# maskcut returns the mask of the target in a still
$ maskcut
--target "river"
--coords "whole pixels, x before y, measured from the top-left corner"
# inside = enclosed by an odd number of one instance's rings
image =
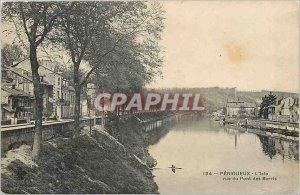
[[[212,121],[207,118],[194,118],[186,119],[172,126],[167,133],[163,136],[154,144],[149,146],[149,152],[157,161],[157,165],[153,171],[160,193],[195,193],[222,192],[226,193],[241,192],[254,192],[259,193],[266,192],[273,193],[277,192],[284,193],[291,193],[297,191],[298,187],[298,177],[299,163],[298,148],[299,146],[297,142],[281,140],[265,136],[257,135],[246,130],[237,130],[221,126],[217,122]],[[240,176],[236,176],[238,180],[232,180],[233,176],[226,176],[222,175],[224,171],[235,172],[250,172],[251,180],[242,180],[247,178],[245,175],[241,181]],[[175,174],[169,167],[172,165],[183,169],[175,169]],[[262,181],[263,177],[271,179]],[[260,180],[253,180],[254,177],[262,179]],[[225,180],[227,177],[231,177],[231,180]],[[160,131],[158,129],[153,131]]]

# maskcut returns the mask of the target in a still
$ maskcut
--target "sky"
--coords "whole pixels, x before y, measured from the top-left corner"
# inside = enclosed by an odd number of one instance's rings
[[[229,1],[225,2],[215,1],[208,2],[202,1],[179,1],[175,2],[164,2],[164,8],[166,12],[165,29],[163,33],[161,44],[164,48],[164,63],[162,67],[162,73],[163,79],[159,78],[148,87],[212,87],[216,86],[223,87],[237,87],[238,90],[271,90],[293,92],[298,92],[299,58],[299,43],[298,18],[299,6],[296,1],[255,1],[251,2],[241,1]]]
[[[164,62],[162,65],[162,74],[163,78],[158,78],[148,86],[152,88],[191,87],[237,87],[238,90],[256,91],[263,90],[268,90],[292,92],[298,92],[299,80],[299,21],[298,23],[299,6],[296,1],[227,1],[164,1],[163,6],[166,12],[165,18],[165,30],[163,31],[161,43],[164,50]],[[13,33],[2,36],[2,43],[11,42]],[[5,23],[1,29],[9,29]]]

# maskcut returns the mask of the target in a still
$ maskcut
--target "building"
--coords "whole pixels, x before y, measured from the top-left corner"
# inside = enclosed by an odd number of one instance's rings
[[[4,125],[8,125],[25,123],[29,121],[33,117],[32,113],[33,109],[32,104],[33,106],[33,96],[27,93],[17,89],[16,90],[14,85],[10,86],[1,86],[1,107],[2,113],[1,124]]]
[[[9,67],[2,67],[2,74],[4,75],[1,79],[2,83],[2,87],[1,87],[3,103],[2,118],[3,124],[10,124],[7,120],[11,120],[11,124],[25,123],[29,121],[34,119],[34,97],[33,84],[31,74],[29,71],[19,68],[13,67],[15,68]],[[48,116],[46,111],[49,106],[49,99],[52,95],[52,85],[41,77],[40,77],[43,93],[44,111],[44,115],[47,119]],[[8,110],[8,108],[12,108],[12,110]],[[10,113],[14,111],[14,114]]]
[[[70,118],[74,116],[75,108],[75,90],[73,87],[69,85],[69,81],[67,79],[63,79],[62,81],[61,94],[61,98],[62,100],[60,106],[61,106],[60,111],[61,109],[61,113],[60,117],[63,118]]]
[[[225,110],[226,116],[233,117],[256,117],[258,113],[258,109],[255,103],[250,103],[242,101],[237,100],[235,101],[227,101],[225,104]]]
[[[16,76],[18,77],[14,78],[16,82],[16,88],[30,94],[33,98],[34,94],[34,91],[31,73],[30,72],[20,68],[11,68],[13,75],[18,75]],[[43,113],[44,119],[47,120],[47,118],[51,117],[51,111],[49,111],[49,108],[52,108],[52,105],[49,100],[52,98],[53,94],[53,85],[44,79],[44,76],[40,76],[41,86],[42,84],[43,96],[43,109],[44,107]],[[31,119],[35,118],[34,117],[34,109],[30,110],[31,114]]]
[[[52,88],[50,90],[49,96],[48,100],[44,101],[45,106],[44,111],[45,116],[49,118],[55,118],[59,119],[66,118],[72,118],[74,115],[75,99],[75,95],[74,88],[70,85],[68,80],[64,78],[62,73],[60,70],[60,65],[55,62],[48,60],[40,60],[40,66],[39,70],[42,81],[51,84]],[[30,61],[24,61],[17,66],[25,70],[30,70]]]
[[[2,66],[1,70],[2,74],[1,80],[2,84],[1,89],[1,110],[2,112],[1,125],[7,125],[25,123],[34,120],[34,91],[29,60],[21,62],[17,67],[8,67]],[[39,70],[41,83],[43,92],[43,114],[44,120],[48,120],[48,118],[71,118],[74,116],[75,100],[75,92],[69,81],[63,78],[62,72],[59,71],[53,62],[49,61],[43,62],[39,65],[41,65]]]
[[[8,125],[26,123],[35,116],[32,115],[33,111],[33,94],[32,96],[33,90],[30,94],[30,87],[29,83],[31,78],[24,74],[20,73],[9,67],[2,66],[2,76],[1,80],[2,84],[1,89],[1,125]]]
[[[268,107],[268,119],[270,120],[282,122],[299,122],[299,98],[287,97],[286,98],[282,98],[277,100],[275,104]]]
[[[83,95],[81,98],[81,115],[84,116],[96,116],[97,113],[96,113],[95,109],[93,109],[94,106],[92,105],[94,100],[95,100],[97,93],[97,89],[94,84],[90,83],[87,83],[86,92],[86,99]]]
[[[41,65],[40,70],[40,74],[44,76],[45,80],[49,82],[53,85],[53,96],[51,100],[53,104],[53,112],[52,110],[53,116],[54,116],[59,119],[67,118],[71,118],[74,116],[75,108],[75,92],[74,88],[70,85],[70,81],[64,78],[62,73],[60,70],[60,65],[55,62],[48,60],[44,60],[40,62]]]

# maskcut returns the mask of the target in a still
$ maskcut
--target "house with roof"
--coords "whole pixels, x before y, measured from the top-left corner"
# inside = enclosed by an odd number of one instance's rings
[[[227,101],[225,104],[225,110],[226,116],[233,117],[256,117],[258,113],[258,109],[255,103],[251,103],[238,100],[233,100],[235,101]]]
[[[35,118],[34,113],[34,91],[30,66],[30,62],[27,60],[22,62],[16,67],[7,67],[2,65],[1,71],[2,75],[1,79],[2,83],[1,90],[1,110],[2,112],[1,125],[7,125],[25,123]],[[74,116],[75,98],[75,89],[70,85],[68,80],[63,78],[62,72],[59,71],[51,62],[47,61],[47,63],[42,63],[39,70],[41,83],[43,92],[43,116],[46,121],[49,118],[71,118]]]
[[[1,88],[1,109],[2,113],[1,124],[4,125],[19,124],[28,122],[32,116],[33,106],[32,108],[33,102],[33,96],[21,90],[16,89],[14,86],[8,86],[2,85]]]
[[[289,97],[282,98],[278,99],[275,104],[268,107],[268,119],[273,121],[286,122],[299,122],[299,98]]]
[[[40,71],[40,75],[42,75],[46,81],[52,84],[53,86],[53,95],[51,101],[53,104],[53,113],[58,119],[67,118],[71,118],[74,116],[75,108],[75,89],[70,85],[70,81],[64,78],[59,66],[59,65],[54,62],[48,60],[44,60],[42,61],[41,62]]]
[[[24,123],[34,119],[34,95],[32,77],[30,72],[24,69],[17,67],[8,67],[2,66],[2,73],[3,75],[1,79],[2,83],[1,91],[2,107],[2,124],[13,124]],[[46,111],[51,105],[49,102],[49,98],[51,98],[52,94],[53,85],[40,77],[43,93],[44,110]],[[45,117],[49,117],[46,113],[45,113]]]
[[[50,60],[41,60],[40,63],[39,74],[40,72],[41,81],[48,83],[52,86],[51,91],[50,89],[49,97],[48,101],[44,101],[45,105],[44,113],[50,117],[54,117],[59,119],[64,118],[71,118],[74,116],[75,98],[75,91],[68,80],[64,78],[62,72],[61,72],[57,63]],[[19,64],[21,65],[17,66],[25,70],[30,70],[30,65],[29,61],[25,61]]]
[[[32,112],[33,114],[33,92],[30,88],[29,84],[31,79],[22,73],[17,72],[13,68],[9,67],[2,66],[2,70],[1,71],[3,75],[1,79],[2,83],[1,90],[1,113],[2,111],[1,120],[1,125],[7,125],[25,123],[29,121],[33,117]]]

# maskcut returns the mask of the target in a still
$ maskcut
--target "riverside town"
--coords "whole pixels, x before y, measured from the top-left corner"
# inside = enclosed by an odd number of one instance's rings
[[[1,1],[1,181],[1,192],[7,194],[208,194],[299,194],[299,14],[299,3],[295,1],[225,1],[221,0],[207,1],[108,1],[104,0],[86,1],[39,1]]]

